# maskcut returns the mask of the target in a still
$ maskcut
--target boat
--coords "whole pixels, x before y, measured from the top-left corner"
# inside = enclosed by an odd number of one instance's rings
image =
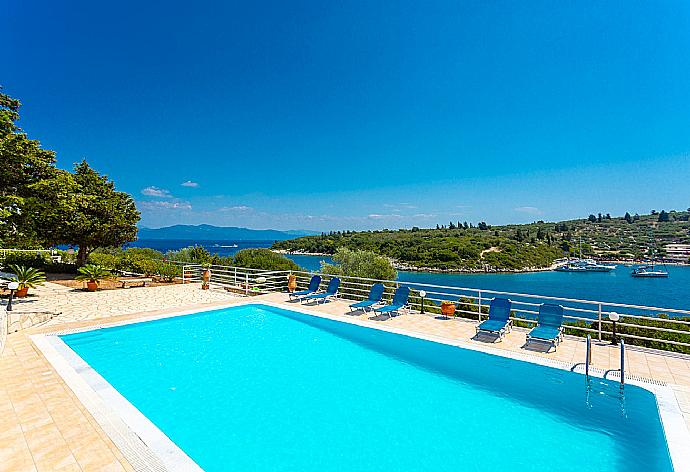
[[[556,267],[555,271],[568,272],[609,272],[615,269],[617,265],[599,263],[592,259],[575,259],[567,261],[563,264]]]
[[[576,259],[570,259],[555,268],[556,271],[567,272],[609,272],[615,269],[617,265],[609,264],[603,264],[591,259],[582,259],[582,244],[580,238],[580,257]]]
[[[658,268],[654,263],[655,259],[655,245],[654,243],[650,245],[651,253],[651,263],[641,265],[633,269],[631,273],[632,276],[638,278],[668,278],[669,274],[664,264],[660,264],[662,268]],[[650,230],[650,240],[654,241]]]
[[[657,269],[653,263],[651,264],[642,265],[634,269],[631,273],[632,277],[645,278],[665,278],[669,277],[669,273],[665,269]]]

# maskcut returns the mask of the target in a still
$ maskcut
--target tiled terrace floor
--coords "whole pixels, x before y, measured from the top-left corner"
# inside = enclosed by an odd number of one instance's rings
[[[60,329],[96,325],[106,322],[144,318],[183,309],[217,306],[245,300],[220,291],[201,291],[198,285],[174,286],[122,290],[90,294],[73,292],[56,295],[52,303],[58,305],[62,315],[45,325],[10,334],[7,345],[0,359],[0,468],[1,472],[30,470],[49,471],[77,470],[88,471],[108,471],[133,470],[133,468],[32,342],[28,335]],[[329,304],[303,308],[344,320],[356,317],[362,322],[376,326],[386,325],[436,337],[475,343],[486,342],[470,340],[474,333],[474,323],[457,320],[444,320],[416,314],[398,316],[388,320],[370,320],[367,315],[349,315],[346,302],[336,301]],[[690,359],[683,357],[627,349],[627,373],[672,384],[690,430]],[[557,352],[548,354],[532,350],[527,353],[569,363],[583,362],[586,347],[581,340],[566,339]],[[619,350],[606,344],[596,344],[593,350],[593,365],[601,369],[618,368]],[[494,344],[496,348],[524,352],[524,332],[515,329],[502,343]],[[283,294],[269,294],[253,299],[284,303],[287,297]],[[44,293],[39,296],[41,305],[50,308],[50,294]]]

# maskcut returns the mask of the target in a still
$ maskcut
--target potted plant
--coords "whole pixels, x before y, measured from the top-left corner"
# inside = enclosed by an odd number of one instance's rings
[[[202,284],[201,288],[207,291],[210,287],[211,269],[210,271],[211,264],[203,264],[202,267],[203,267],[202,276]]]
[[[7,268],[16,275],[11,279],[19,284],[19,289],[15,292],[15,296],[19,298],[25,297],[28,293],[29,288],[34,288],[38,285],[42,285],[46,280],[45,274],[37,269],[30,267],[15,265],[11,265]]]
[[[78,269],[79,274],[75,278],[76,280],[86,282],[86,289],[91,292],[97,291],[100,281],[114,277],[112,273],[102,266],[94,264],[88,264]]]
[[[288,276],[288,291],[291,293],[295,291],[297,287],[297,277],[295,274],[291,273]]]
[[[455,313],[456,308],[456,304],[454,302],[445,300],[446,301],[442,301],[441,306],[441,311],[443,316],[448,317],[453,317]]]

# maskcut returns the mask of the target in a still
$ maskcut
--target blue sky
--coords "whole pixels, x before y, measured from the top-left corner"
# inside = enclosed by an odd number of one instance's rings
[[[66,168],[84,158],[136,198],[146,226],[207,223],[258,228],[331,230],[427,226],[459,220],[494,224],[573,218],[600,211],[613,213],[690,208],[690,3],[682,1],[642,2],[487,2],[483,1],[399,2],[34,2],[6,2],[0,20],[0,40],[4,46],[0,83],[6,93],[23,100],[21,127],[58,154],[58,165]]]

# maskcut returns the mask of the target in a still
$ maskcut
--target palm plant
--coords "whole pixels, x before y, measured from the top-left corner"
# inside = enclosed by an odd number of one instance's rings
[[[83,281],[98,285],[100,281],[107,279],[113,278],[114,276],[109,270],[104,267],[100,265],[94,264],[88,264],[78,269],[79,274],[74,278],[79,281]]]
[[[27,288],[33,288],[38,285],[42,285],[46,280],[45,274],[43,272],[31,267],[15,265],[11,265],[7,267],[16,275],[11,280],[18,282],[20,289]]]

